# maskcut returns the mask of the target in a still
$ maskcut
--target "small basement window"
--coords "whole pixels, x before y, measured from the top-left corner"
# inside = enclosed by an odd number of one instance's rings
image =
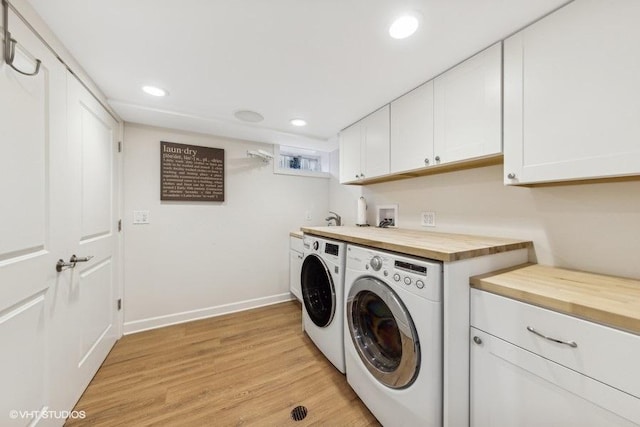
[[[329,160],[329,153],[317,150],[280,145],[274,145],[274,173],[279,174],[324,177],[330,177]]]

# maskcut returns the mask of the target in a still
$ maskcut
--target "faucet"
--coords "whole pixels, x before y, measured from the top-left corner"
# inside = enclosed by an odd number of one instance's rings
[[[333,214],[324,219],[326,220],[324,221],[328,221],[328,224],[330,227],[332,219],[334,221],[336,226],[341,226],[341,216],[336,213],[332,211],[329,211],[330,214]]]

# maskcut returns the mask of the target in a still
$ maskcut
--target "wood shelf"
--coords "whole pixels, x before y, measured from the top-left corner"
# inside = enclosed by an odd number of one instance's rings
[[[346,185],[366,185],[393,181],[413,178],[456,171],[489,166],[503,164],[503,154],[499,153],[466,160],[455,161],[442,164],[434,165],[402,172],[394,173],[376,177],[343,183]]]

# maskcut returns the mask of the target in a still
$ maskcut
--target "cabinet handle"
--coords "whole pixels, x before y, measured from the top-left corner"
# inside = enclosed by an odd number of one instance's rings
[[[359,178],[359,174],[356,174],[355,177],[356,179]]]
[[[514,173],[509,173],[507,176],[508,179],[514,179],[516,178],[516,174]]]
[[[364,178],[366,176],[364,174],[360,174],[360,178]]]
[[[547,336],[537,331],[532,327],[527,325],[526,329],[534,334],[547,340],[548,340],[561,344],[567,345],[573,348],[574,348],[578,347],[577,343],[573,341],[565,341]]]
[[[426,158],[424,160],[425,165],[429,165],[429,160],[430,159]]]
[[[441,159],[440,160],[440,156],[436,156],[435,159],[436,163],[439,163]]]
[[[482,344],[482,339],[480,337],[476,336],[474,336],[473,339],[474,343],[478,344],[478,345]]]
[[[300,259],[303,259],[303,255],[298,255],[296,256]]]

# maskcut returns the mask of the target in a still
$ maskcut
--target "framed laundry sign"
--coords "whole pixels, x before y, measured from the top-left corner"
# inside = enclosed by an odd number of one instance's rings
[[[198,146],[161,141],[160,146],[161,176],[161,200],[168,201],[206,201],[221,202],[225,200],[224,164],[224,149]]]

